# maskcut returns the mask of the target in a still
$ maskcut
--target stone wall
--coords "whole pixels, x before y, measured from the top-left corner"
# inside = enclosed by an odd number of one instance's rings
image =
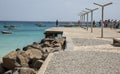
[[[37,72],[40,68],[43,63],[47,57],[49,53],[51,53],[59,51],[63,51],[65,49],[66,45],[66,39],[65,37],[59,38],[54,37],[52,38],[46,38],[42,39],[39,43],[35,42],[33,42],[33,44],[25,46],[26,47],[22,47],[24,48],[22,49],[17,48],[15,51],[11,51],[9,54],[5,55],[2,59],[3,62],[0,65],[0,74],[36,74]]]

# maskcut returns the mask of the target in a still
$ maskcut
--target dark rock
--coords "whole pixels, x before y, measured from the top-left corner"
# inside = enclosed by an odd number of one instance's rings
[[[19,47],[18,49],[17,47],[16,51],[20,51]]]
[[[6,71],[5,70],[0,63],[0,74],[2,74]]]
[[[24,47],[23,46],[23,51],[28,51],[26,50],[31,49],[31,45],[29,45]]]
[[[42,60],[38,60],[34,62],[36,63],[33,64],[33,68],[38,70],[38,68],[39,70],[42,65],[44,61]]]
[[[40,68],[44,61],[41,59],[42,60],[38,59],[35,58],[33,59],[29,62],[30,67],[36,69],[34,70],[38,70]]]
[[[38,60],[40,59],[34,58],[29,61],[29,66],[30,68],[34,68],[34,63]]]
[[[37,42],[33,42],[33,44],[39,44]]]

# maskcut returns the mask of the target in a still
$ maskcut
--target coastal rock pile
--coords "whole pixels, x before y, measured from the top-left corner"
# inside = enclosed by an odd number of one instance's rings
[[[46,38],[42,39],[40,43],[34,42],[32,43],[34,44],[26,46],[22,49],[24,50],[16,49],[16,51],[13,51],[8,54],[7,55],[3,57],[2,61],[3,61],[0,66],[0,74],[36,74],[37,72],[37,70],[39,70],[41,66],[42,65],[49,54],[50,53],[57,52],[55,51],[60,51],[65,49],[66,42],[66,38],[64,37],[60,38]]]

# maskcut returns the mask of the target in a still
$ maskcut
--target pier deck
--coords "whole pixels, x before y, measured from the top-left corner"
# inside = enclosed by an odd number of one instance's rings
[[[120,47],[117,47],[113,46],[113,38],[120,38],[120,34],[114,29],[105,28],[104,31],[104,37],[102,38],[100,38],[100,28],[95,28],[93,29],[93,33],[90,33],[90,28],[88,31],[84,29],[80,28],[69,28],[60,27],[56,28],[51,28],[46,31],[63,31],[63,35],[66,36],[67,40],[67,47],[65,51],[58,52],[54,53],[53,54],[50,58],[48,62],[48,65],[47,63],[45,67],[44,65],[44,71],[42,71],[42,73],[39,72],[39,74],[118,74],[120,73],[120,53]]]

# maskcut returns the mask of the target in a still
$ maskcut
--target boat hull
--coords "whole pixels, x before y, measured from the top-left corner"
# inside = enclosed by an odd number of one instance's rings
[[[6,31],[1,31],[2,34],[12,34],[12,32]]]

